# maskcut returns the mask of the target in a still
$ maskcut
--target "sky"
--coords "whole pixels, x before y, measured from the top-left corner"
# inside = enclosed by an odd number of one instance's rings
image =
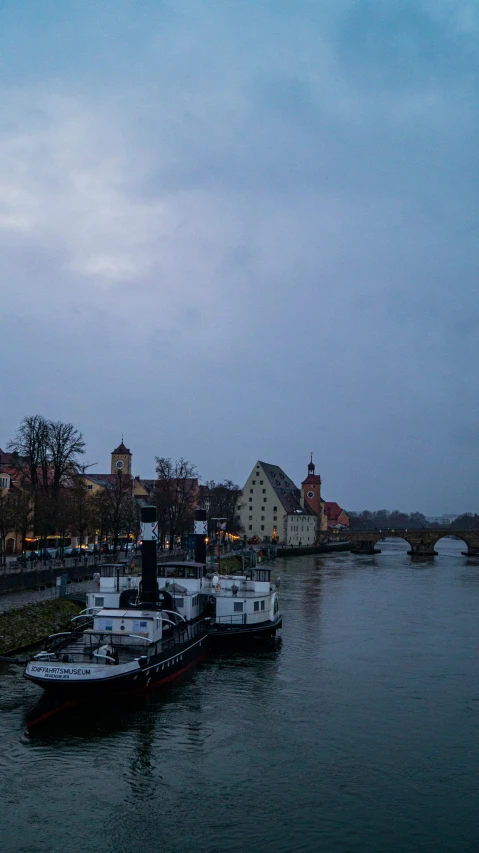
[[[203,479],[230,479],[243,485],[257,459],[280,465],[298,485],[305,475],[310,451],[323,480],[323,496],[351,510],[393,508],[433,515],[479,510],[479,305],[478,301],[479,219],[479,7],[476,0],[113,0],[0,0],[0,362],[0,447],[5,448],[25,414],[72,422],[84,435],[93,472],[109,470],[110,453],[123,438],[132,451],[134,474],[153,477],[155,456],[184,457],[196,464]]]

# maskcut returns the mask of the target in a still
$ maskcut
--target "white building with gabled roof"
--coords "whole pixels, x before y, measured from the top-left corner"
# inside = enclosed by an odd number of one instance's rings
[[[300,546],[314,545],[316,538],[317,516],[302,499],[300,490],[279,466],[259,461],[254,466],[243,488],[239,512],[247,539],[256,538],[266,541],[276,541],[293,546]]]

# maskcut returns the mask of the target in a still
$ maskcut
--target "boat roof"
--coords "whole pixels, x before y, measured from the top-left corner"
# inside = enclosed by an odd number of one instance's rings
[[[159,611],[153,611],[129,610],[109,609],[105,608],[95,614],[98,617],[111,617],[124,619],[125,618],[134,618],[138,619],[151,618],[155,618],[159,615]]]
[[[190,561],[170,561],[164,562],[157,563],[157,566],[182,567],[194,567],[205,568],[206,564],[198,562]]]

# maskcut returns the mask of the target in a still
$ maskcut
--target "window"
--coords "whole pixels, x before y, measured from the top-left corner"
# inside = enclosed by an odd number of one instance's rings
[[[252,521],[252,516],[249,516],[249,521]]]
[[[95,607],[103,607],[104,605],[104,597],[102,596],[95,596]]]
[[[277,515],[273,516],[273,521],[277,521],[277,516],[275,516]]]
[[[254,604],[254,611],[259,611],[259,601],[255,601]]]
[[[263,485],[263,481],[261,480],[259,481],[260,485]]]
[[[251,502],[252,504],[253,498],[250,497],[249,500],[250,504]]]
[[[261,600],[261,610],[264,611],[265,609],[265,601],[263,600]]]
[[[266,489],[264,489],[262,490],[263,494],[266,493]]]
[[[251,495],[252,494],[254,493],[254,489],[251,488],[250,491]]]
[[[234,612],[243,612],[243,602],[234,602]]]
[[[256,483],[256,482],[254,479],[252,482],[252,485],[255,485]]]
[[[261,518],[262,521],[266,520],[265,519],[264,515],[262,515]]]
[[[252,525],[249,525],[249,531],[253,530],[252,529]]]
[[[273,506],[273,511],[276,512],[277,512],[277,507],[275,506]]]
[[[261,525],[261,530],[264,531],[265,527],[264,529],[264,525]]]
[[[91,484],[87,486],[87,488],[89,491],[93,490],[93,484],[92,486]]]
[[[267,498],[265,496],[263,499],[263,502],[267,502]]]

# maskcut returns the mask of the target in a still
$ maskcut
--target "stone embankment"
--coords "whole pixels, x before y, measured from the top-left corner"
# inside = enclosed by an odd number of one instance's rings
[[[314,554],[328,553],[351,550],[351,543],[347,542],[329,542],[313,546],[301,547],[278,547],[277,552],[277,557],[293,557]]]
[[[0,654],[12,653],[26,647],[40,642],[50,634],[68,629],[71,617],[78,614],[82,607],[71,601],[63,599],[55,599],[55,600],[33,604],[0,615]]]

